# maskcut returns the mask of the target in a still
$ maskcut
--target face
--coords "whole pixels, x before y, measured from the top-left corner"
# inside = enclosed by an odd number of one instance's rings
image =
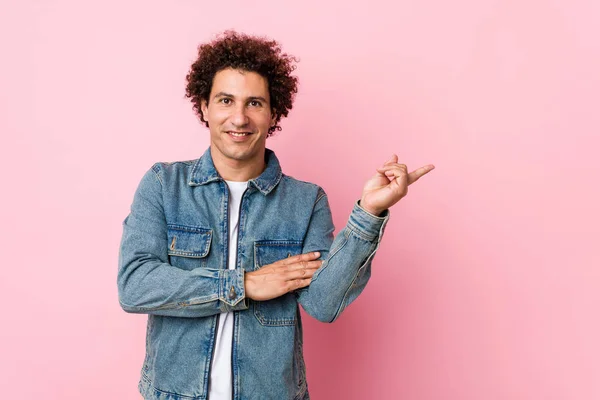
[[[205,119],[208,123],[211,137],[211,152],[214,162],[239,168],[249,166],[263,165],[266,139],[269,128],[275,124],[275,117],[271,111],[268,85],[268,81],[258,73],[227,68],[215,74],[208,102],[203,101],[201,107]]]

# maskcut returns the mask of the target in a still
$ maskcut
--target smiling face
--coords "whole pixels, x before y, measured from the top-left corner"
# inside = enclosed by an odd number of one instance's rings
[[[225,179],[231,179],[232,172],[236,171],[235,176],[244,176],[244,180],[253,178],[259,175],[264,168],[264,158],[266,139],[269,128],[275,124],[275,117],[271,111],[268,84],[267,80],[258,73],[227,68],[216,73],[214,77],[208,102],[202,101],[201,107],[205,119],[208,123],[211,137],[211,154],[216,168]],[[239,170],[246,170],[246,174],[239,174]]]

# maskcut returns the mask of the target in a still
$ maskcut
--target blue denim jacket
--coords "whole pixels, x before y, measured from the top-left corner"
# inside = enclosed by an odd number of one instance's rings
[[[265,149],[266,168],[258,178],[250,180],[240,206],[236,269],[228,269],[228,187],[214,167],[209,148],[198,160],[154,164],[144,176],[135,194],[130,213],[124,220],[117,281],[120,305],[126,312],[148,314],[145,357],[138,387],[145,399],[168,400],[207,400],[210,372],[219,312],[234,312],[232,355],[233,400],[309,399],[302,346],[302,326],[298,304],[310,315],[322,322],[333,322],[362,291],[370,276],[371,264],[389,217],[389,210],[380,218],[367,212],[356,202],[346,225],[334,239],[334,227],[326,193],[318,185],[297,180],[284,174],[273,151]],[[323,262],[309,286],[268,301],[254,301],[244,296],[244,273],[293,255],[319,250]]]

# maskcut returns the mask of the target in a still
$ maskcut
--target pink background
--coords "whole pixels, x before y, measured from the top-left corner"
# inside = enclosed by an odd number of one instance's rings
[[[600,119],[600,7],[597,1],[538,0],[370,1],[354,5],[346,1],[259,2],[101,1],[2,1],[0,16],[0,118],[2,174],[1,219],[3,265],[1,274],[0,385],[3,399],[138,399],[137,384],[144,353],[145,316],[126,314],[117,303],[116,274],[121,227],[141,176],[154,162],[196,158],[208,147],[208,133],[198,122],[184,94],[185,75],[196,54],[196,46],[227,28],[273,37],[301,60],[296,71],[302,82],[295,106],[279,135],[268,140],[289,175],[320,184],[328,191],[338,231],[343,225],[368,176],[395,151],[410,170],[432,162],[437,168],[411,187],[408,196],[394,207],[367,289],[333,326],[305,318],[305,348],[310,389],[314,399],[600,399],[599,145]]]

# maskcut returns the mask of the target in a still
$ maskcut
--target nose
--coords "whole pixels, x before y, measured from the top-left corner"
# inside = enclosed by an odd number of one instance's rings
[[[235,107],[232,114],[230,119],[231,119],[232,124],[236,126],[237,127],[243,127],[248,124],[249,121],[246,113],[246,109],[244,105],[240,104]]]

